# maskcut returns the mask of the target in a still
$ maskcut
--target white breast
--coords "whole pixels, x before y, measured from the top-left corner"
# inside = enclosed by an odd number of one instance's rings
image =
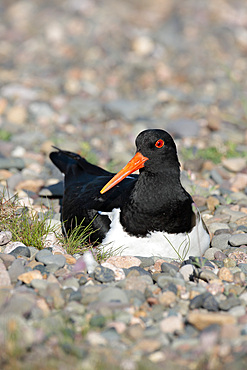
[[[140,237],[130,236],[123,228],[119,221],[120,209],[115,209],[107,215],[111,218],[111,222],[110,229],[103,241],[100,248],[105,252],[110,252],[114,254],[120,255],[143,256],[147,257],[154,256],[168,257],[182,260],[190,256],[201,256],[209,246],[210,239],[208,234],[209,233],[204,229],[199,211],[197,217],[197,223],[190,233],[169,234],[165,232],[157,232],[159,231],[152,232],[145,237]]]

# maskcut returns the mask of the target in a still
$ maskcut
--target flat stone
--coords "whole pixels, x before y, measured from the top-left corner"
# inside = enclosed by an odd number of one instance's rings
[[[121,268],[129,268],[133,266],[140,266],[141,264],[141,260],[136,257],[130,256],[114,256],[107,259],[106,262],[110,263],[115,266]]]
[[[8,243],[9,243],[12,238],[12,233],[9,231],[1,231],[0,234],[0,246],[4,245]]]
[[[187,318],[188,322],[194,326],[199,330],[203,330],[209,326],[212,325],[216,324],[221,326],[229,324],[235,324],[237,319],[233,316],[229,314],[221,313],[210,312],[206,313],[197,311],[193,311],[188,314]]]
[[[2,260],[0,258],[0,288],[10,286],[11,284],[11,282],[10,277]]]
[[[222,261],[227,257],[226,254],[222,253],[224,252],[218,251],[216,253],[215,251],[214,257],[216,260],[224,262]],[[217,249],[216,247],[215,249]]]
[[[219,302],[219,306],[220,310],[227,311],[228,311],[232,308],[241,304],[241,302],[239,298],[234,297],[230,297],[224,300],[222,300]]]
[[[218,249],[223,250],[227,249],[229,245],[228,242],[230,239],[232,235],[229,233],[225,233],[223,234],[216,235],[212,238],[211,245],[212,247]]]
[[[18,276],[18,280],[19,280],[25,283],[26,284],[30,284],[30,282],[34,279],[38,279],[42,280],[43,278],[41,272],[37,270],[33,270],[22,274]]]
[[[229,244],[234,247],[237,247],[242,245],[246,245],[247,243],[247,234],[234,234],[236,235],[232,235],[229,240]]]
[[[228,170],[232,172],[241,172],[246,166],[246,159],[244,158],[239,157],[237,158],[228,158],[223,160],[222,163],[224,167]]]
[[[212,247],[208,249],[207,249],[205,253],[204,252],[204,257],[210,260],[212,260],[216,257],[214,257],[216,252],[220,251],[219,248]]]
[[[13,255],[15,258],[24,257],[25,257],[29,258],[30,256],[30,251],[28,247],[18,246],[18,247],[11,251],[9,254]]]
[[[229,224],[218,222],[213,223],[207,224],[207,227],[210,232],[210,233],[215,234],[216,231],[219,230],[224,230],[229,231],[230,229],[228,225]],[[211,245],[216,247],[218,246],[215,245]]]

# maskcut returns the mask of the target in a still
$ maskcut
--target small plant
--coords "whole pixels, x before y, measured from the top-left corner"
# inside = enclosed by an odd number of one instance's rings
[[[0,129],[0,140],[5,141],[9,141],[11,138],[11,133],[8,131],[4,129]]]
[[[18,197],[16,195],[9,199],[5,198],[4,194],[0,194],[0,230],[9,230],[12,234],[12,241],[16,241],[21,242],[27,246],[32,246],[42,250],[45,237],[47,236],[49,232],[53,232],[57,231],[46,221],[49,219],[49,214],[45,215],[41,221],[36,211],[32,210],[27,207],[24,207],[20,205]]]
[[[93,243],[89,243],[90,235],[95,232],[92,227],[92,221],[89,225],[85,226],[83,225],[84,219],[83,219],[81,223],[72,229],[70,232],[66,233],[66,236],[58,236],[58,240],[63,244],[67,252],[68,253],[74,255],[72,254],[78,253],[82,254],[89,249],[93,248],[96,243],[96,242],[92,244]]]

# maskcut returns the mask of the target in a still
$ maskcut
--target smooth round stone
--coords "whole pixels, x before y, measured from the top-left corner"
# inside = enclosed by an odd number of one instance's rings
[[[44,263],[43,262],[43,258],[48,256],[52,255],[52,253],[50,249],[46,248],[41,250],[35,255],[35,257],[36,261]]]
[[[15,256],[9,255],[11,254],[0,253],[0,260],[2,260],[7,270],[9,268],[15,259]]]
[[[36,258],[37,261],[41,262],[45,265],[54,264],[58,266],[60,268],[64,267],[64,266],[66,262],[66,258],[61,254],[59,254],[53,255],[51,251],[50,254],[48,250],[46,253],[39,254],[42,252],[46,250],[41,250],[43,251],[38,252],[35,258]]]
[[[99,301],[106,302],[114,302],[121,303],[125,304],[128,303],[128,297],[125,291],[119,288],[115,287],[107,287],[107,288],[102,290],[99,294],[98,299],[99,297]]]
[[[151,276],[150,272],[149,272],[145,270],[139,266],[133,266],[128,269],[125,269],[125,272],[126,276],[127,276],[129,272],[133,271],[137,271],[141,277],[141,275],[146,275],[151,277]]]
[[[12,233],[9,231],[1,231],[0,234],[0,246],[7,244],[12,238]]]
[[[224,311],[228,311],[232,308],[236,306],[241,305],[241,303],[240,299],[233,297],[231,297],[225,300],[220,301],[219,304],[219,309]]]
[[[30,284],[33,288],[38,290],[39,292],[43,292],[47,288],[48,282],[47,284],[47,280],[39,279],[33,279]]]
[[[215,253],[219,251],[219,249],[214,247],[210,247],[212,248],[207,249],[205,253],[204,252],[204,257],[210,260],[213,260],[215,257]]]
[[[28,248],[30,252],[30,258],[32,259],[39,251],[37,248],[33,247],[28,247]]]
[[[80,277],[79,281],[79,285],[83,285],[87,283],[88,280],[86,276],[84,276],[84,275]]]
[[[247,244],[247,234],[234,234],[236,235],[232,235],[229,240],[229,244],[234,247],[236,247]]]
[[[181,285],[184,286],[185,284],[185,283],[184,279],[180,278],[173,277],[165,274],[159,274],[157,281],[158,286],[162,289],[167,286],[168,283],[173,283],[177,285]]]
[[[237,305],[239,306],[232,307],[229,311],[229,313],[233,316],[238,317],[242,316],[246,314],[246,307],[241,305]]]
[[[223,233],[225,234],[221,234],[214,236],[211,242],[211,246],[219,250],[223,250],[227,249],[228,245],[228,242],[232,235],[229,233]]]
[[[94,271],[94,276],[95,280],[96,280],[102,283],[108,282],[115,281],[115,276],[114,272],[110,269],[106,267],[101,266],[97,266]]]
[[[175,273],[179,271],[179,268],[176,266],[170,263],[164,262],[161,264],[161,271],[165,273],[167,273],[172,276],[174,276],[177,274]]]
[[[38,265],[36,266],[32,269],[40,271],[42,274],[46,274],[47,273],[46,268],[44,265]]]
[[[54,263],[49,263],[51,264],[47,264],[45,267],[46,272],[51,273],[55,273],[59,268],[60,270],[60,266],[58,264]]]
[[[11,255],[12,255],[17,258],[20,257],[25,257],[29,258],[30,256],[30,251],[28,247],[25,247],[19,246],[9,253]]]
[[[217,251],[216,253],[215,251],[214,257],[216,260],[224,262],[223,261],[224,259],[228,257],[221,251]],[[224,265],[222,264],[223,265],[219,267],[221,267]],[[215,264],[215,261],[214,262]]]

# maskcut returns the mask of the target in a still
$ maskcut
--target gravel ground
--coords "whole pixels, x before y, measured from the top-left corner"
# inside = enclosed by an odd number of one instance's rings
[[[134,139],[141,130],[148,128],[165,128],[173,135],[177,143],[183,171],[182,181],[193,197],[211,234],[211,247],[200,262],[190,259],[182,263],[160,257],[148,258],[111,258],[97,266],[91,263],[90,255],[69,255],[51,234],[44,242],[44,251],[14,241],[10,233],[0,230],[0,364],[3,369],[39,369],[45,366],[49,369],[121,369],[125,370],[173,368],[214,369],[245,369],[247,348],[247,294],[246,287],[247,265],[247,97],[246,93],[247,51],[247,4],[241,1],[209,0],[124,1],[53,0],[15,1],[1,0],[0,9],[0,192],[7,184],[9,195],[18,193],[23,205],[44,212],[53,207],[52,222],[59,225],[59,200],[61,175],[47,157],[53,145],[81,153],[91,161],[112,170],[117,170],[129,160],[134,151]]]

